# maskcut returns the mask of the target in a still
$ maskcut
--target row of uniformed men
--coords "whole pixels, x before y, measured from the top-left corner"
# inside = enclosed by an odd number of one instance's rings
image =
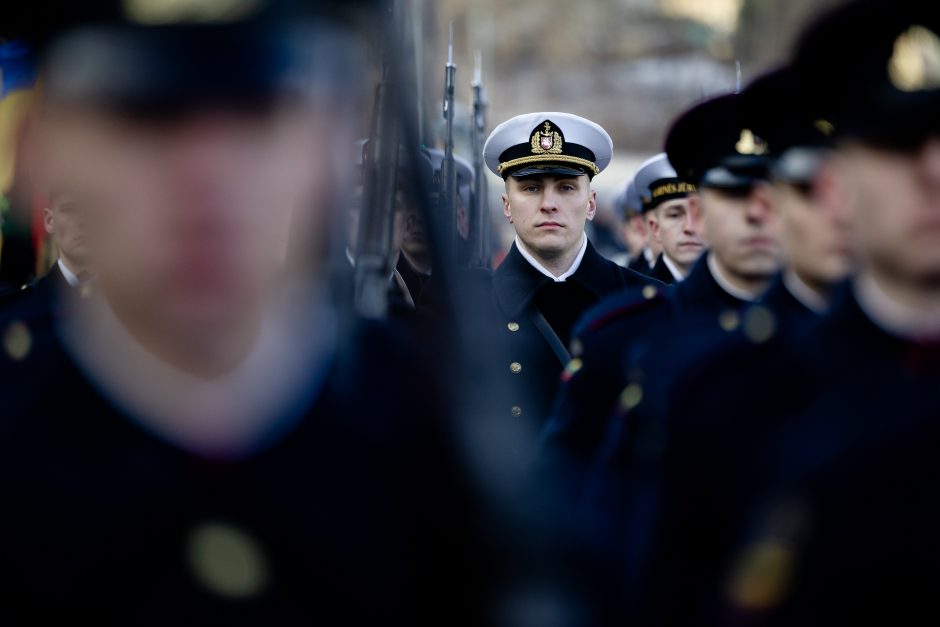
[[[258,45],[259,58],[285,58],[254,77],[267,96],[298,96],[292,76],[311,59],[280,48],[298,25],[277,13],[259,24],[208,23],[174,30],[126,23],[127,14],[58,36],[49,56],[39,149],[49,162],[39,174],[51,187],[66,182],[94,198],[98,292],[70,312],[4,310],[2,478],[11,513],[0,521],[9,565],[1,580],[13,592],[9,614],[59,619],[80,607],[115,620],[132,616],[160,624],[176,613],[249,623],[342,617],[352,623],[403,617],[420,624],[448,615],[470,624],[492,618],[479,601],[528,602],[549,580],[519,582],[521,562],[490,569],[474,552],[494,525],[476,524],[459,461],[519,457],[526,466],[541,433],[533,477],[549,521],[558,520],[616,573],[616,613],[652,623],[839,622],[930,612],[938,510],[928,495],[936,474],[940,316],[940,145],[935,113],[940,92],[940,23],[935,10],[906,1],[862,0],[837,11],[808,30],[788,67],[737,93],[706,101],[679,117],[666,138],[666,159],[650,163],[647,203],[675,287],[614,264],[594,251],[583,230],[597,209],[590,182],[611,160],[611,138],[591,121],[557,112],[522,115],[495,128],[484,148],[485,164],[504,179],[503,210],[517,237],[503,264],[459,283],[483,324],[466,337],[468,404],[479,412],[454,444],[438,418],[444,412],[412,349],[382,326],[341,320],[315,289],[284,305],[283,229],[323,215],[337,189],[316,146],[351,144],[335,120],[350,72],[319,76],[317,106],[295,108],[274,97],[265,109],[226,68],[232,52]],[[171,61],[182,50],[196,50],[200,71]],[[587,571],[563,571],[566,585],[594,581]],[[778,229],[783,226],[788,266],[780,273]],[[466,563],[503,577],[500,591]],[[105,72],[66,73],[82,61]],[[331,39],[325,60],[343,61]],[[299,197],[319,211],[294,212]]]
[[[595,549],[600,561],[616,563],[620,606],[643,624],[828,624],[877,618],[894,622],[934,611],[926,589],[935,578],[929,564],[939,556],[932,539],[940,508],[925,499],[940,470],[930,448],[937,445],[940,410],[940,131],[940,17],[934,7],[863,0],[837,9],[805,30],[790,63],[755,80],[745,91],[707,100],[680,116],[666,136],[665,151],[642,165],[624,196],[641,197],[640,211],[663,252],[652,266],[642,253],[636,266],[673,287],[644,286],[609,297],[582,315],[570,336],[570,360],[561,375],[563,384],[540,436],[534,471],[537,486]],[[551,178],[524,188],[542,200],[534,223],[564,222],[563,193]],[[551,271],[554,250],[538,249],[548,236],[530,238],[517,227],[519,252],[534,268]],[[555,266],[554,281],[585,280],[575,260]],[[551,143],[536,125],[531,144],[533,154]],[[507,215],[514,219],[512,191],[517,183],[507,183]]]

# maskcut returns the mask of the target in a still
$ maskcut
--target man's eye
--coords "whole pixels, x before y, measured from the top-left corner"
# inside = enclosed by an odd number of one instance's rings
[[[565,185],[561,187],[562,192],[563,191],[572,191],[575,189],[574,186],[570,185]]]
[[[531,192],[538,191],[538,187],[533,185],[529,185],[531,186],[525,186],[522,191]]]

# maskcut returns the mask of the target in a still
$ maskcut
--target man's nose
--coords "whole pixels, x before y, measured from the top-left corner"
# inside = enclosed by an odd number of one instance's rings
[[[766,222],[770,216],[772,208],[771,202],[766,183],[757,183],[753,188],[747,199],[745,209],[745,214],[748,220],[752,222]]]
[[[544,212],[552,212],[557,211],[558,207],[557,196],[551,189],[547,189],[543,191],[540,207],[540,210]]]
[[[934,135],[925,144],[919,156],[919,166],[920,174],[924,180],[932,189],[936,194],[940,187],[940,136]]]

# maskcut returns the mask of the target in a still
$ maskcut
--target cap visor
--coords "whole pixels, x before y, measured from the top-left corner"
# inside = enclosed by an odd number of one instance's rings
[[[510,177],[519,178],[530,176],[549,175],[575,177],[587,174],[584,170],[561,165],[536,165],[532,166],[527,166],[511,172]]]
[[[778,158],[771,168],[774,178],[781,181],[803,184],[812,182],[815,177],[824,158],[824,150],[811,148],[791,148]]]
[[[701,185],[713,187],[742,187],[751,185],[757,182],[768,180],[768,173],[769,160],[760,157],[760,159],[740,160],[736,163],[729,163],[706,170],[701,179]]]

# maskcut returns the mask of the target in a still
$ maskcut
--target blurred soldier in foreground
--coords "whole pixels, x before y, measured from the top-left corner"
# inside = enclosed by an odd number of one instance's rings
[[[650,272],[650,276],[668,285],[680,282],[686,277],[706,247],[699,234],[701,223],[693,214],[696,209],[693,205],[696,201],[694,184],[679,178],[664,153],[651,158],[639,168],[634,180],[643,202],[644,215],[648,216],[647,226],[651,236],[663,251]]]
[[[348,77],[361,75],[361,44],[346,22],[291,2],[255,3],[238,12],[213,14],[214,4],[193,15],[184,3],[132,3],[120,7],[104,2],[75,8],[88,18],[67,23],[45,40],[44,90],[33,134],[38,182],[47,191],[66,181],[87,203],[96,274],[94,293],[69,305],[67,315],[51,316],[25,302],[2,313],[0,473],[5,506],[2,518],[4,617],[10,623],[90,619],[107,624],[224,623],[228,624],[375,623],[484,622],[472,612],[483,608],[465,550],[481,545],[463,535],[454,503],[468,504],[452,466],[458,459],[444,434],[437,388],[403,342],[383,325],[351,318],[327,299],[326,233],[330,233],[331,213],[351,186],[349,165],[360,96]]]
[[[801,103],[788,103],[787,96],[799,91],[801,83],[792,68],[786,67],[763,75],[746,89],[745,103],[755,121],[755,132],[766,141],[773,161],[771,172],[771,193],[774,207],[780,216],[781,236],[786,267],[760,301],[774,315],[776,335],[800,334],[829,308],[834,289],[851,273],[853,261],[850,225],[845,212],[823,202],[822,194],[828,193],[829,161],[833,149],[830,139],[831,129],[814,108],[818,106],[810,95]]]

